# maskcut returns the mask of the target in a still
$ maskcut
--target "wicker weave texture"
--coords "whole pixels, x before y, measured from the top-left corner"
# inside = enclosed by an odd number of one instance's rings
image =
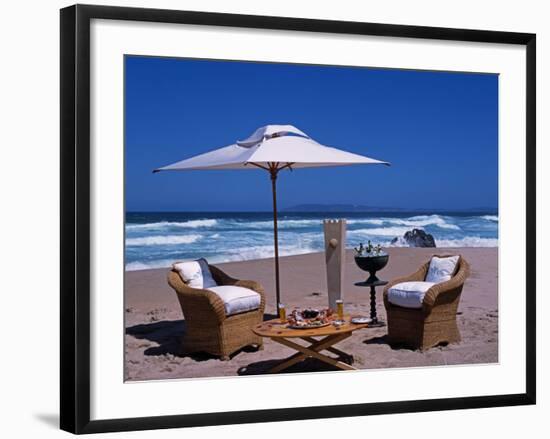
[[[262,338],[253,333],[252,328],[263,321],[263,316],[265,308],[265,294],[262,286],[255,281],[234,279],[215,266],[209,265],[210,270],[214,279],[218,285],[231,285],[240,286],[251,289],[260,294],[261,300],[259,309],[230,316],[226,316],[223,301],[213,292],[206,289],[200,289],[192,288],[185,284],[178,273],[173,269],[168,272],[168,283],[176,292],[184,317],[187,329],[182,337],[181,350],[183,355],[198,352],[204,352],[221,357],[223,361],[227,360],[231,354],[248,345],[254,345],[260,348],[263,343]]]
[[[457,324],[456,315],[464,283],[470,272],[470,267],[467,261],[460,255],[455,273],[449,281],[436,284],[426,292],[421,309],[413,309],[401,307],[391,304],[388,300],[388,290],[393,286],[401,282],[418,281],[424,281],[431,261],[426,262],[413,274],[390,281],[384,289],[383,296],[387,314],[388,334],[388,343],[393,344],[402,344],[422,350],[428,349],[441,343],[455,343],[461,340],[460,334]],[[453,255],[434,255],[443,258]]]

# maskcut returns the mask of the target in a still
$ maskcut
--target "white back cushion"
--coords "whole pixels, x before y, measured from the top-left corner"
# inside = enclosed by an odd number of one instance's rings
[[[204,285],[202,271],[199,262],[195,261],[189,261],[187,262],[181,262],[173,264],[173,268],[177,271],[182,279],[189,287],[194,288],[202,289]]]
[[[458,254],[456,256],[441,258],[434,256],[432,258],[428,270],[425,281],[428,282],[439,283],[444,282],[450,280],[454,272],[459,259]]]

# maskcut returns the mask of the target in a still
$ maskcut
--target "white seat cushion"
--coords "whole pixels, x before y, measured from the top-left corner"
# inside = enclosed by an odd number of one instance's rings
[[[414,309],[422,307],[423,300],[426,293],[435,283],[431,282],[411,281],[413,282],[405,282],[394,285],[388,291],[388,301],[394,305]]]
[[[224,303],[226,315],[228,316],[257,309],[260,307],[261,298],[260,294],[250,289],[242,287],[230,285],[218,286],[209,288],[208,290],[214,292]]]
[[[458,255],[450,257],[441,258],[434,256],[432,257],[425,280],[428,282],[432,282],[437,283],[444,282],[450,280],[454,273],[459,259]]]

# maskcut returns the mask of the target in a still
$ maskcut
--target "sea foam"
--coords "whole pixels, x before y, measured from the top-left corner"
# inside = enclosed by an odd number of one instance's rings
[[[439,215],[423,215],[419,216],[416,216],[405,218],[385,217],[362,219],[351,219],[346,222],[351,225],[360,224],[370,224],[380,226],[385,224],[392,225],[399,225],[406,226],[410,228],[414,228],[423,227],[431,225],[441,228],[453,230],[461,230],[459,226],[448,221],[449,220]]]
[[[457,239],[436,239],[436,243],[437,247],[498,247],[498,239],[492,238],[485,238],[474,236],[468,236],[463,238]]]
[[[376,236],[391,237],[396,237],[404,235],[410,229],[407,227],[397,227],[393,226],[393,227],[364,228],[362,229],[350,230],[349,229],[347,233],[348,237]]]
[[[140,213],[134,217],[142,223],[130,222],[126,225],[126,270],[134,270],[167,267],[176,260],[190,260],[203,257],[214,263],[267,258],[273,257],[273,224],[270,212],[260,213],[206,214],[202,217],[185,213],[165,215]],[[498,215],[491,212],[475,214],[464,213],[455,215],[449,214],[394,214],[390,212],[378,214],[350,214],[347,220],[347,247],[351,248],[368,240],[383,246],[408,246],[401,237],[412,228],[420,228],[433,235],[438,247],[498,247]],[[331,213],[301,214],[283,213],[279,220],[279,249],[282,256],[315,252],[324,250],[323,219],[331,217]],[[335,216],[346,217],[346,213]],[[133,221],[131,213],[127,219]],[[395,237],[397,242],[391,243]]]
[[[149,262],[136,261],[127,263],[125,266],[125,271],[136,271],[150,269],[166,268],[171,266],[175,261],[173,260],[163,259],[165,260],[157,260]]]
[[[192,220],[181,222],[162,221],[158,222],[141,224],[126,224],[126,230],[150,230],[172,228],[204,228],[213,227],[218,224],[218,220],[214,219],[201,219],[197,220]]]
[[[162,235],[160,236],[147,236],[143,237],[131,238],[126,239],[126,246],[143,246],[166,245],[191,244],[197,241],[203,237],[200,235]]]

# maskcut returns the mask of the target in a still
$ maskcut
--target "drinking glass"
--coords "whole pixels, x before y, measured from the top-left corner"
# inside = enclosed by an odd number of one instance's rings
[[[344,316],[344,307],[343,300],[336,300],[337,314],[339,319],[342,320],[343,320]]]
[[[286,320],[286,309],[284,304],[280,303],[279,302],[278,308],[279,316],[279,320],[280,318],[281,322],[285,322]]]

